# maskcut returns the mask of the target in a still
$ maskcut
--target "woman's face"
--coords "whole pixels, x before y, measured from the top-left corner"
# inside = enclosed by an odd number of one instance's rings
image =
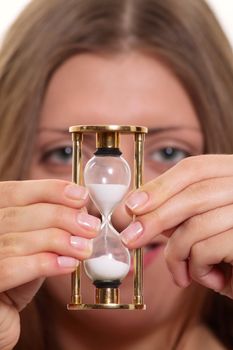
[[[69,126],[79,124],[101,124],[142,125],[149,128],[149,132],[146,137],[145,150],[144,182],[154,178],[186,156],[200,154],[203,148],[203,139],[198,120],[193,107],[187,94],[175,75],[160,61],[154,57],[135,52],[116,55],[106,55],[82,54],[74,56],[65,62],[54,74],[48,87],[41,114],[38,137],[30,174],[30,179],[49,178],[71,179],[71,137],[67,131]],[[144,312],[125,312],[124,317],[116,311],[113,318],[112,311],[81,313],[82,321],[87,317],[89,323],[97,318],[111,319],[111,324],[116,323],[118,327],[123,327],[130,322],[132,326],[137,324],[144,328],[149,324],[157,324],[170,315],[179,298],[184,293],[173,282],[164,259],[163,250],[166,240],[162,235],[155,238],[153,244],[145,249],[144,295],[148,310]],[[69,276],[50,278],[47,284],[56,301],[65,304],[69,301]],[[124,157],[132,167],[133,157],[133,140],[128,135],[121,138],[121,149]],[[125,214],[123,206],[119,206],[113,216],[113,224],[119,232],[129,223],[130,218]],[[122,302],[131,303],[133,289],[132,284],[132,274],[128,275],[121,286]],[[84,159],[90,158],[95,148],[95,142],[93,137],[87,136],[84,143]],[[82,286],[85,302],[92,302],[94,292],[90,287],[90,283],[84,276]],[[90,202],[89,212],[94,215],[100,215]],[[80,313],[78,312],[71,316],[79,319]],[[63,283],[65,288],[60,288]]]

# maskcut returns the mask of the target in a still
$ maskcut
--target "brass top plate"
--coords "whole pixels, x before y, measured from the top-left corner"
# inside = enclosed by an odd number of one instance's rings
[[[69,132],[73,133],[77,132],[78,133],[103,133],[112,131],[113,132],[117,132],[126,134],[135,133],[144,133],[144,134],[148,132],[148,128],[147,128],[143,126],[120,125],[75,125],[77,126],[72,126],[69,128]]]

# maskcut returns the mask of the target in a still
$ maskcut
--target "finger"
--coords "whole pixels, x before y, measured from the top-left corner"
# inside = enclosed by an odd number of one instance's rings
[[[1,293],[0,298],[1,296],[0,303],[0,320],[1,330],[0,345],[0,349],[4,350],[8,350],[15,349],[15,345],[16,345],[19,339],[20,333],[20,317],[18,312],[11,304],[8,297],[5,294]]]
[[[182,160],[166,172],[155,179],[142,186],[138,190],[133,192],[126,197],[125,202],[128,208],[135,214],[140,215],[153,210],[187,187],[191,185],[208,179],[212,179],[218,177],[231,177],[233,172],[233,155],[202,155],[200,156],[194,156],[186,158]]]
[[[0,208],[20,206],[25,206],[27,205],[41,202],[42,203],[54,203],[66,205],[75,208],[80,208],[85,205],[88,197],[88,192],[86,188],[72,183],[67,181],[57,180],[30,180],[26,181],[12,181],[0,182]]]
[[[67,232],[63,230],[52,228],[48,229],[29,232],[13,233],[5,234],[0,236],[0,259],[4,259],[8,257],[24,256],[33,255],[42,252],[51,252],[60,255],[73,257],[79,260],[87,259],[91,255],[92,251],[92,240],[81,237],[71,235]]]
[[[159,218],[154,219],[150,218],[148,219],[137,217],[136,221],[132,222],[129,226],[120,233],[120,237],[122,241],[129,249],[133,249],[145,246],[146,245],[153,239],[162,232],[164,235],[166,232],[166,235],[170,236],[174,230],[161,231],[161,225],[155,225],[154,220],[155,222],[155,220],[159,222]],[[156,212],[154,212],[152,216],[156,216]]]
[[[227,178],[222,178],[206,180],[190,186],[171,198],[157,209],[144,215],[138,216],[137,219],[141,226],[141,231],[139,236],[132,236],[132,227],[130,226],[123,231],[122,234],[129,243],[131,237],[136,245],[130,246],[132,248],[147,244],[154,236],[160,233],[166,233],[170,230],[170,234],[173,233],[174,229],[182,223],[190,218],[199,214],[204,213],[213,209],[229,205],[232,203],[233,193],[233,180],[232,176]]]
[[[174,232],[168,240],[165,250],[164,249],[167,264],[174,278],[180,286],[185,286],[189,284],[190,280],[187,269],[187,260],[190,255],[191,249],[193,245],[210,237],[229,230],[233,228],[233,219],[232,215],[233,209],[233,204],[225,207],[220,208],[195,216],[181,224]]]
[[[39,203],[23,207],[17,207],[0,209],[0,234],[14,232],[20,232],[40,230],[48,228],[59,228],[75,235],[79,235],[85,237],[95,237],[99,229],[101,223],[99,219],[84,212],[79,212],[75,209],[66,207],[61,205]]]
[[[70,273],[75,270],[78,264],[77,260],[71,257],[65,257],[50,253],[41,253],[35,255],[19,257],[13,257],[2,260],[0,260],[0,274],[1,278],[0,285],[0,292],[7,291],[7,290],[24,284],[41,277],[45,277],[59,275],[63,274]]]
[[[164,230],[166,230],[176,226],[193,216],[199,214],[204,213],[213,209],[218,208],[229,205],[233,203],[233,180],[232,176],[227,178],[220,178],[208,180],[203,181],[192,185],[182,191],[170,199],[160,207],[156,209],[158,216],[164,224]]]
[[[233,296],[233,287],[232,280],[233,282],[232,272],[233,252],[232,248],[233,244],[233,230],[229,230],[220,234],[199,242],[192,247],[189,262],[189,273],[191,278],[201,284],[216,291]],[[230,275],[229,272],[229,268],[227,274],[224,273],[224,271],[219,264],[226,263],[230,269]]]

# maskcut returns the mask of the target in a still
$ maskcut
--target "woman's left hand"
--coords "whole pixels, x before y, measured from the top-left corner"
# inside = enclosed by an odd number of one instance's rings
[[[135,221],[128,226],[121,234],[123,242],[130,248],[136,248],[146,245],[159,234],[165,234],[168,238],[165,254],[168,267],[171,272],[176,283],[182,287],[188,286],[193,280],[207,287],[233,298],[233,155],[203,155],[186,158],[168,171],[129,195],[126,199],[126,205],[136,217]]]

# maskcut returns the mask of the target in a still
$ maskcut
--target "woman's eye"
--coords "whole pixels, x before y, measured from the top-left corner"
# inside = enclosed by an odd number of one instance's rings
[[[151,159],[158,162],[163,163],[167,163],[174,164],[187,157],[191,154],[186,151],[173,147],[165,147],[153,152],[151,155]]]
[[[64,146],[66,147],[61,147],[47,151],[43,154],[41,161],[48,164],[59,165],[71,165],[72,161],[72,147],[70,146]]]

